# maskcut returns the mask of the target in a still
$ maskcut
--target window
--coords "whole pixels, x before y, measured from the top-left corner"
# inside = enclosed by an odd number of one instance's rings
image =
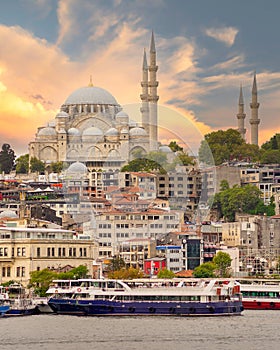
[[[51,252],[51,248],[49,246],[47,249],[47,256],[50,257]]]
[[[9,265],[7,268],[7,277],[11,277],[11,268]]]
[[[21,256],[21,248],[19,246],[17,249],[17,256]]]
[[[58,256],[61,257],[61,248],[59,246],[58,251]]]
[[[4,267],[2,267],[2,276],[5,277],[6,275],[6,268]]]
[[[25,267],[22,267],[21,276],[24,277],[25,277]]]
[[[37,257],[40,257],[40,247],[37,247]]]
[[[20,277],[20,269],[21,271],[20,267],[17,267],[16,270],[16,277]]]
[[[22,249],[22,256],[26,256],[26,248],[24,246]]]

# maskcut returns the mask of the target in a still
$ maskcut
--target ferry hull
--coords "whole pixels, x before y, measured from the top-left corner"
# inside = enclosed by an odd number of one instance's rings
[[[243,305],[244,309],[261,310],[280,310],[280,300],[278,301],[266,301],[260,300],[262,301],[254,300],[244,300],[243,298]]]
[[[219,316],[240,315],[243,310],[242,301],[236,301],[204,303],[192,302],[187,303],[159,302],[161,303],[153,302],[121,302],[101,300],[83,301],[59,299],[51,298],[49,301],[49,305],[56,314],[64,314],[88,316],[133,316],[146,315],[177,316]]]

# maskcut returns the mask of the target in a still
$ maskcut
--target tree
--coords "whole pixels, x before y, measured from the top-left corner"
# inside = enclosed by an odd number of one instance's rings
[[[30,161],[30,168],[31,172],[37,172],[41,173],[45,171],[45,164],[41,161],[35,157],[32,157]]]
[[[229,129],[225,131],[220,130],[206,134],[204,140],[202,140],[199,150],[199,158],[201,162],[212,165],[214,160],[214,165],[219,165],[225,162],[228,162],[234,159],[239,160],[251,158],[258,159],[259,155],[258,150],[258,146],[246,144],[238,131],[233,129]]]
[[[158,271],[157,278],[162,278],[171,279],[175,277],[175,273],[173,271],[166,269],[161,269]]]
[[[16,173],[19,174],[27,174],[29,170],[29,154],[26,154],[21,156],[16,159]]]
[[[255,186],[250,184],[240,187],[242,186],[235,185],[231,188],[227,187],[226,182],[223,182],[223,186],[220,192],[215,194],[212,208],[217,210],[220,217],[224,217],[225,220],[230,221],[234,221],[236,213],[241,213],[256,214],[256,209],[260,203],[262,203],[261,195],[261,191]]]
[[[9,144],[6,143],[2,145],[2,149],[0,152],[0,171],[5,173],[6,174],[10,173],[14,165],[14,161],[16,157],[14,152],[11,148]]]
[[[264,150],[280,150],[280,133],[277,133],[273,136],[272,136],[270,140],[264,143],[261,147]]]
[[[132,279],[141,278],[144,276],[143,271],[137,268],[130,267],[128,268],[122,268],[118,270],[113,271],[108,273],[108,277],[114,279]]]
[[[56,279],[58,274],[57,273],[47,268],[39,271],[34,271],[30,273],[30,283],[29,287],[33,287],[34,289],[35,294],[39,295],[40,296],[45,296],[50,284],[52,280]]]
[[[55,173],[60,173],[63,169],[63,162],[59,161],[57,162],[52,162],[51,165],[51,171]]]
[[[271,150],[265,150],[262,154],[260,160],[261,163],[264,164],[280,164],[280,150],[273,149]]]
[[[231,258],[229,254],[221,251],[220,251],[214,256],[213,261],[213,262],[216,266],[217,271],[218,273],[218,277],[222,277],[222,278],[226,277],[230,277],[229,267],[230,269],[232,259]]]
[[[213,262],[206,262],[196,267],[193,272],[193,276],[197,278],[211,278],[215,277],[215,271],[217,267]]]
[[[126,267],[125,261],[120,257],[118,256],[114,256],[108,265],[108,268],[107,268],[109,272],[113,272],[121,269]]]
[[[179,146],[176,141],[170,141],[169,145],[168,145],[170,149],[174,152],[181,151],[183,151],[183,147]]]

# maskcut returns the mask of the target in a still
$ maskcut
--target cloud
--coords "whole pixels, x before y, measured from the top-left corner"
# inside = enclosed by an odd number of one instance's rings
[[[234,44],[236,36],[238,33],[238,29],[237,29],[233,27],[221,27],[219,28],[209,28],[205,30],[205,34],[210,37],[213,38],[218,41],[222,42],[228,46],[230,47],[231,46]]]

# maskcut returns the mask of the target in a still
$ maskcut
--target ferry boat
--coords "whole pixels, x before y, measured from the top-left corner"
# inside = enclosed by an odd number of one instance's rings
[[[9,311],[10,307],[7,305],[0,305],[0,317],[6,316],[4,315]]]
[[[259,280],[253,279],[255,280],[240,280],[240,290],[242,294],[242,300],[244,309],[253,309],[257,310],[258,309],[263,310],[267,309],[272,310],[280,310],[280,281],[274,280]]]
[[[81,283],[71,295],[55,293],[49,300],[48,303],[52,310],[58,314],[63,314],[87,316],[135,316],[146,315],[185,316],[212,316],[241,315],[243,309],[239,283],[233,280],[202,280],[198,279],[186,280],[161,280],[155,279],[122,281],[106,279],[96,280],[86,279],[88,280],[79,280]]]
[[[0,300],[2,306],[8,306],[8,310],[4,314],[5,317],[22,316],[32,315],[37,313],[37,307],[34,303],[32,298],[25,297],[25,290],[21,285],[17,284],[13,284],[6,287],[0,286]]]

